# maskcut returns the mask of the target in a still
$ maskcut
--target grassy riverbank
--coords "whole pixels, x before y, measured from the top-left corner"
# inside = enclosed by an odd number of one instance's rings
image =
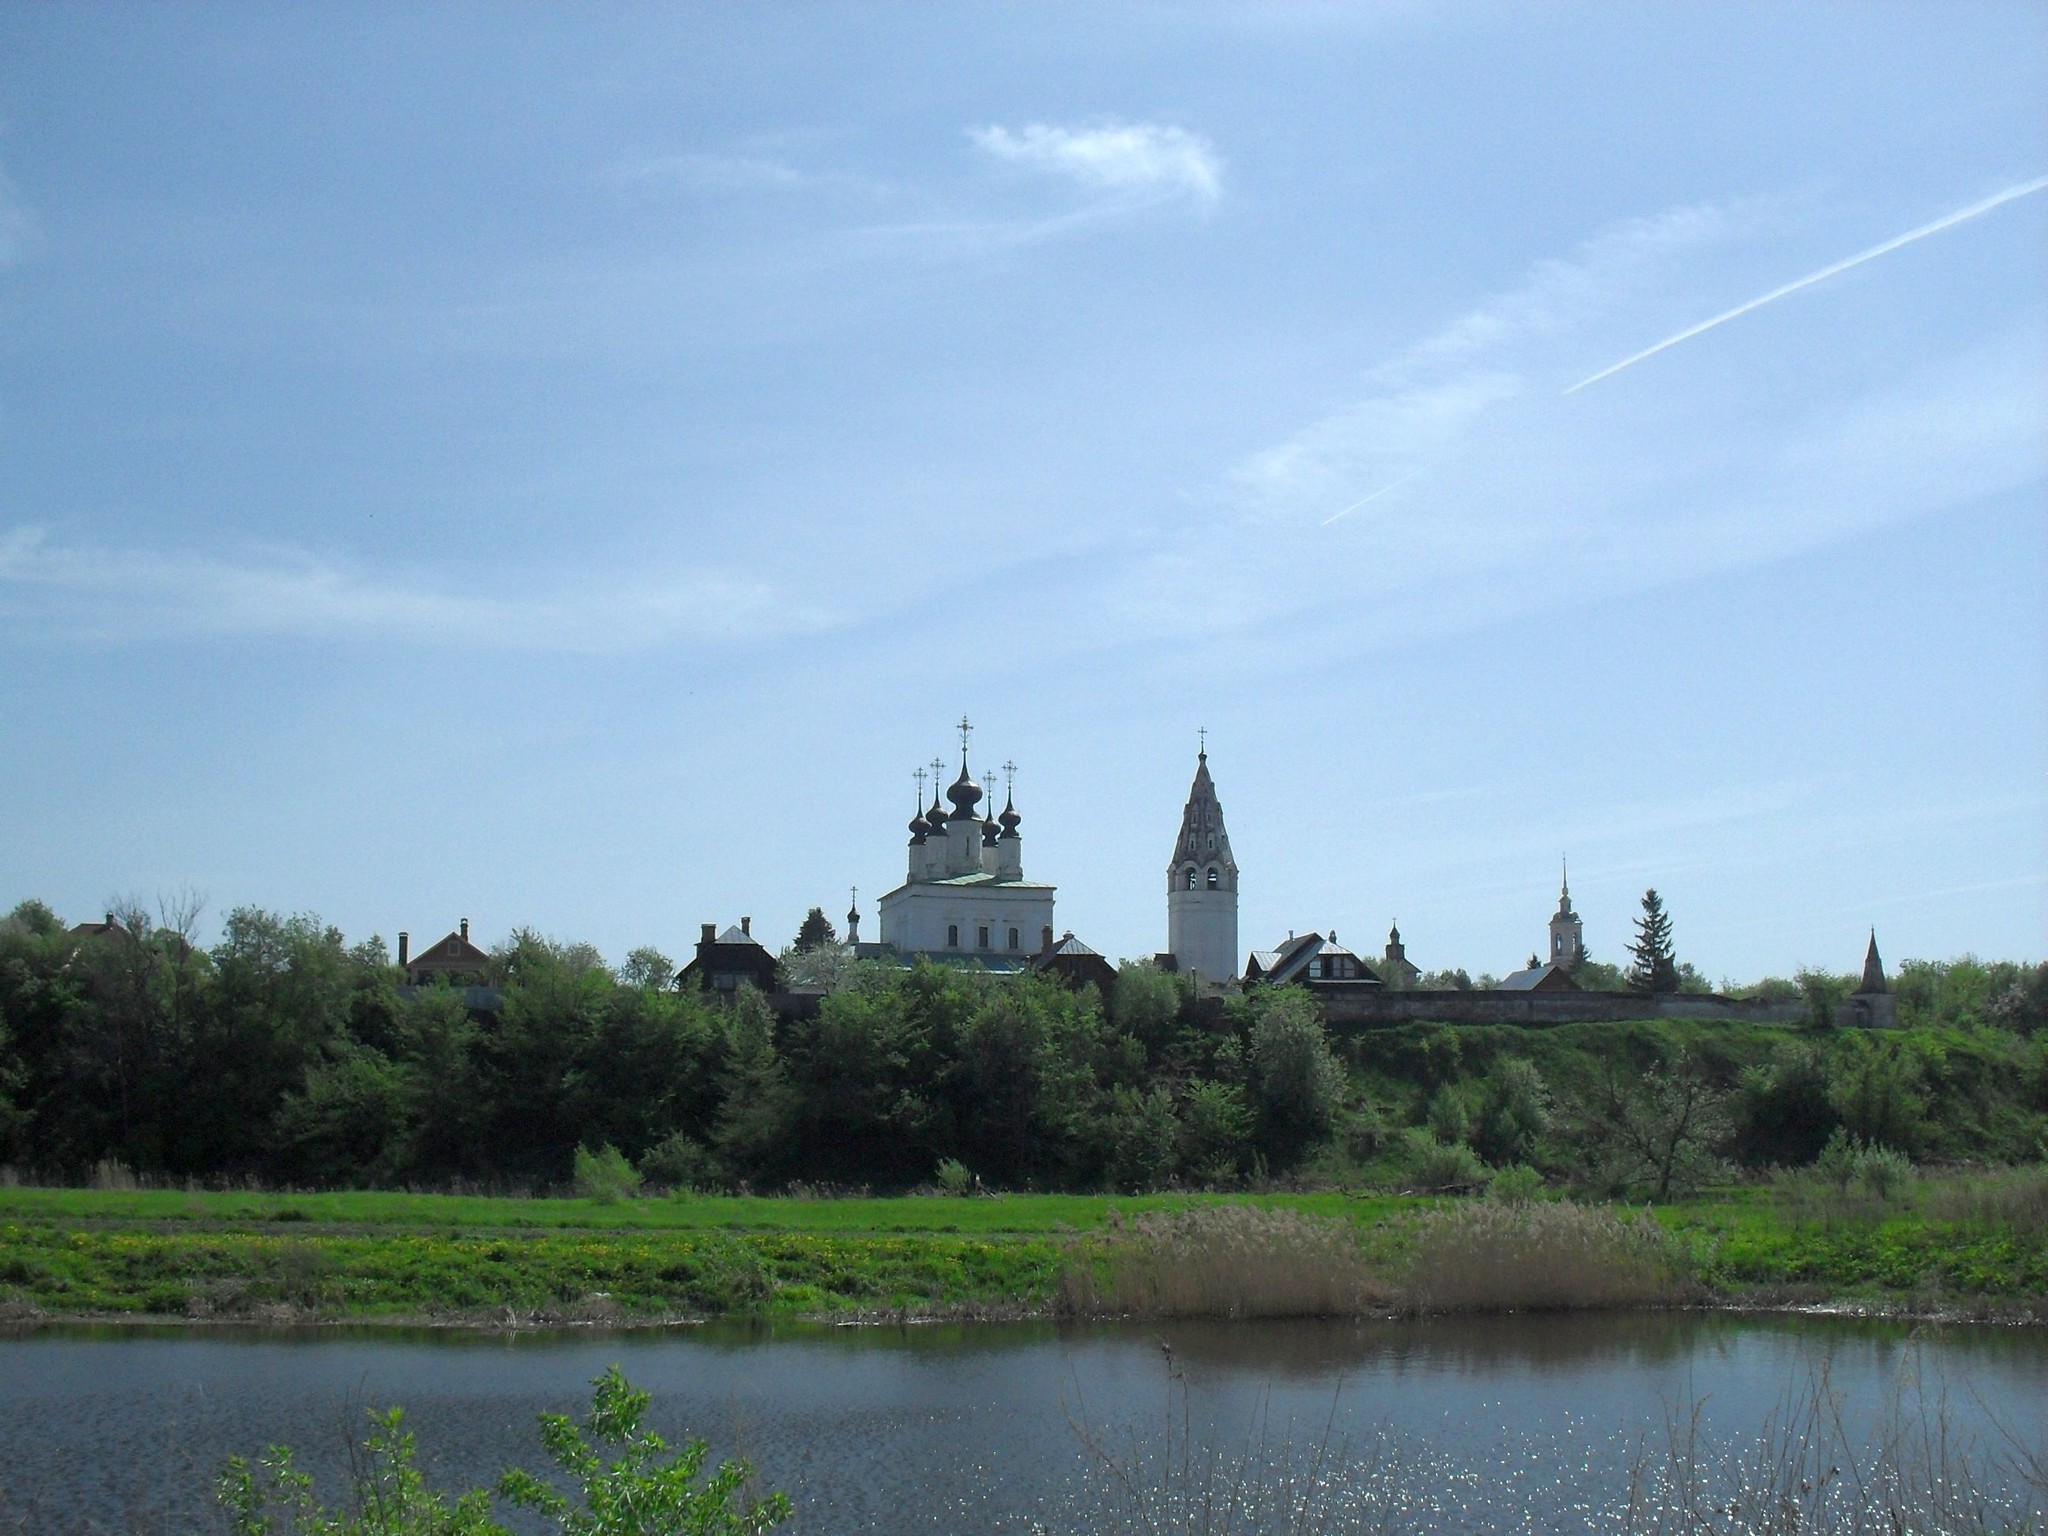
[[[365,1193],[306,1194],[0,1189],[0,1316],[110,1316],[285,1320],[437,1319],[485,1324],[646,1320],[740,1314],[837,1317],[1021,1315],[1153,1307],[1232,1314],[1409,1306],[1492,1307],[1796,1300],[1955,1310],[2042,1311],[2048,1288],[2048,1177],[2024,1173],[1933,1182],[1876,1202],[1793,1183],[1749,1186],[1641,1215],[1621,1208],[1320,1195],[834,1199],[692,1197],[611,1202]],[[1292,1282],[1251,1299],[1243,1277],[1279,1274]],[[1172,1271],[1172,1288],[1142,1278]]]

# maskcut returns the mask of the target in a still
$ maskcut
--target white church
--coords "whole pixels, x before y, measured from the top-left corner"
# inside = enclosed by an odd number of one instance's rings
[[[993,814],[993,775],[978,786],[968,766],[967,741],[972,727],[963,717],[960,771],[940,801],[941,763],[934,763],[931,806],[924,806],[924,769],[918,770],[917,810],[909,824],[906,878],[879,900],[880,945],[899,954],[979,961],[993,969],[1012,968],[1053,947],[1055,885],[1025,879],[1012,764],[1004,809]],[[1203,745],[1168,871],[1168,950],[1177,968],[1223,984],[1236,978],[1238,875]]]
[[[960,774],[945,793],[951,809],[940,807],[937,772],[933,777],[933,800],[928,812],[922,804],[923,769],[919,770],[918,813],[910,822],[906,881],[879,899],[880,941],[898,953],[978,958],[991,965],[1016,964],[1052,944],[1055,886],[1023,878],[1022,844],[1012,782],[1000,817],[992,812],[993,775],[987,780],[988,793],[974,781],[967,762],[968,722],[963,718]]]

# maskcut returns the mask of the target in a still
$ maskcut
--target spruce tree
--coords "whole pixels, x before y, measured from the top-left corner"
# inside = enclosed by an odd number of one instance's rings
[[[836,928],[823,912],[821,907],[813,906],[801,924],[793,946],[798,953],[808,953],[825,945],[837,943]]]
[[[1626,979],[1631,990],[1648,993],[1676,992],[1679,987],[1679,974],[1673,953],[1671,923],[1657,891],[1651,887],[1642,898],[1643,916],[1638,920],[1636,941],[1629,947],[1633,960]]]

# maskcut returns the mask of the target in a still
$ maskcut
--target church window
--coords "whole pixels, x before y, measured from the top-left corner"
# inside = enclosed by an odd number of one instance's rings
[[[983,925],[978,928],[978,947],[983,950],[990,949],[990,930],[988,926]]]
[[[1186,873],[1186,888],[1190,890],[1196,889],[1197,885],[1197,871],[1191,866]]]
[[[1019,929],[1013,926],[1008,929],[1008,948],[1013,951],[1018,950],[1020,946]]]
[[[948,947],[957,949],[959,945],[959,930],[957,924],[948,926],[948,937],[947,941]]]
[[[1213,865],[1207,872],[1207,888],[1211,890],[1219,889],[1219,871]]]
[[[1215,837],[1212,833],[1207,840],[1207,846],[1210,851],[1214,850],[1216,845],[1216,841]]]

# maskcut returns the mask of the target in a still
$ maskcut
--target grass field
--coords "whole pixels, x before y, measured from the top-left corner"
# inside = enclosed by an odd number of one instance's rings
[[[645,1320],[725,1314],[847,1316],[1031,1315],[1056,1309],[1062,1274],[1130,1240],[1145,1218],[1246,1206],[1351,1223],[1366,1262],[1397,1294],[1413,1235],[1441,1201],[1328,1193],[1263,1197],[1014,1195],[974,1198],[815,1199],[696,1196],[604,1202],[389,1193],[203,1193],[0,1188],[0,1316],[133,1316],[315,1320],[431,1318],[478,1323]],[[1947,1307],[1990,1301],[2040,1309],[2048,1293],[2048,1252],[2038,1176],[1997,1196],[1963,1198],[1960,1184],[1880,1202],[1816,1198],[1811,1192],[1758,1184],[1655,1210],[1674,1272],[1693,1299],[1845,1300]]]
[[[1134,1196],[1022,1194],[982,1197],[805,1198],[690,1195],[616,1201],[370,1192],[282,1193],[72,1189],[0,1186],[0,1221],[186,1226],[306,1223],[323,1227],[458,1230],[586,1229],[616,1231],[816,1232],[842,1234],[1055,1234],[1096,1230],[1112,1217],[1197,1204],[1254,1202],[1319,1214],[1369,1220],[1412,1203],[1400,1197],[1355,1197],[1334,1193],[1239,1196],[1168,1194]]]

